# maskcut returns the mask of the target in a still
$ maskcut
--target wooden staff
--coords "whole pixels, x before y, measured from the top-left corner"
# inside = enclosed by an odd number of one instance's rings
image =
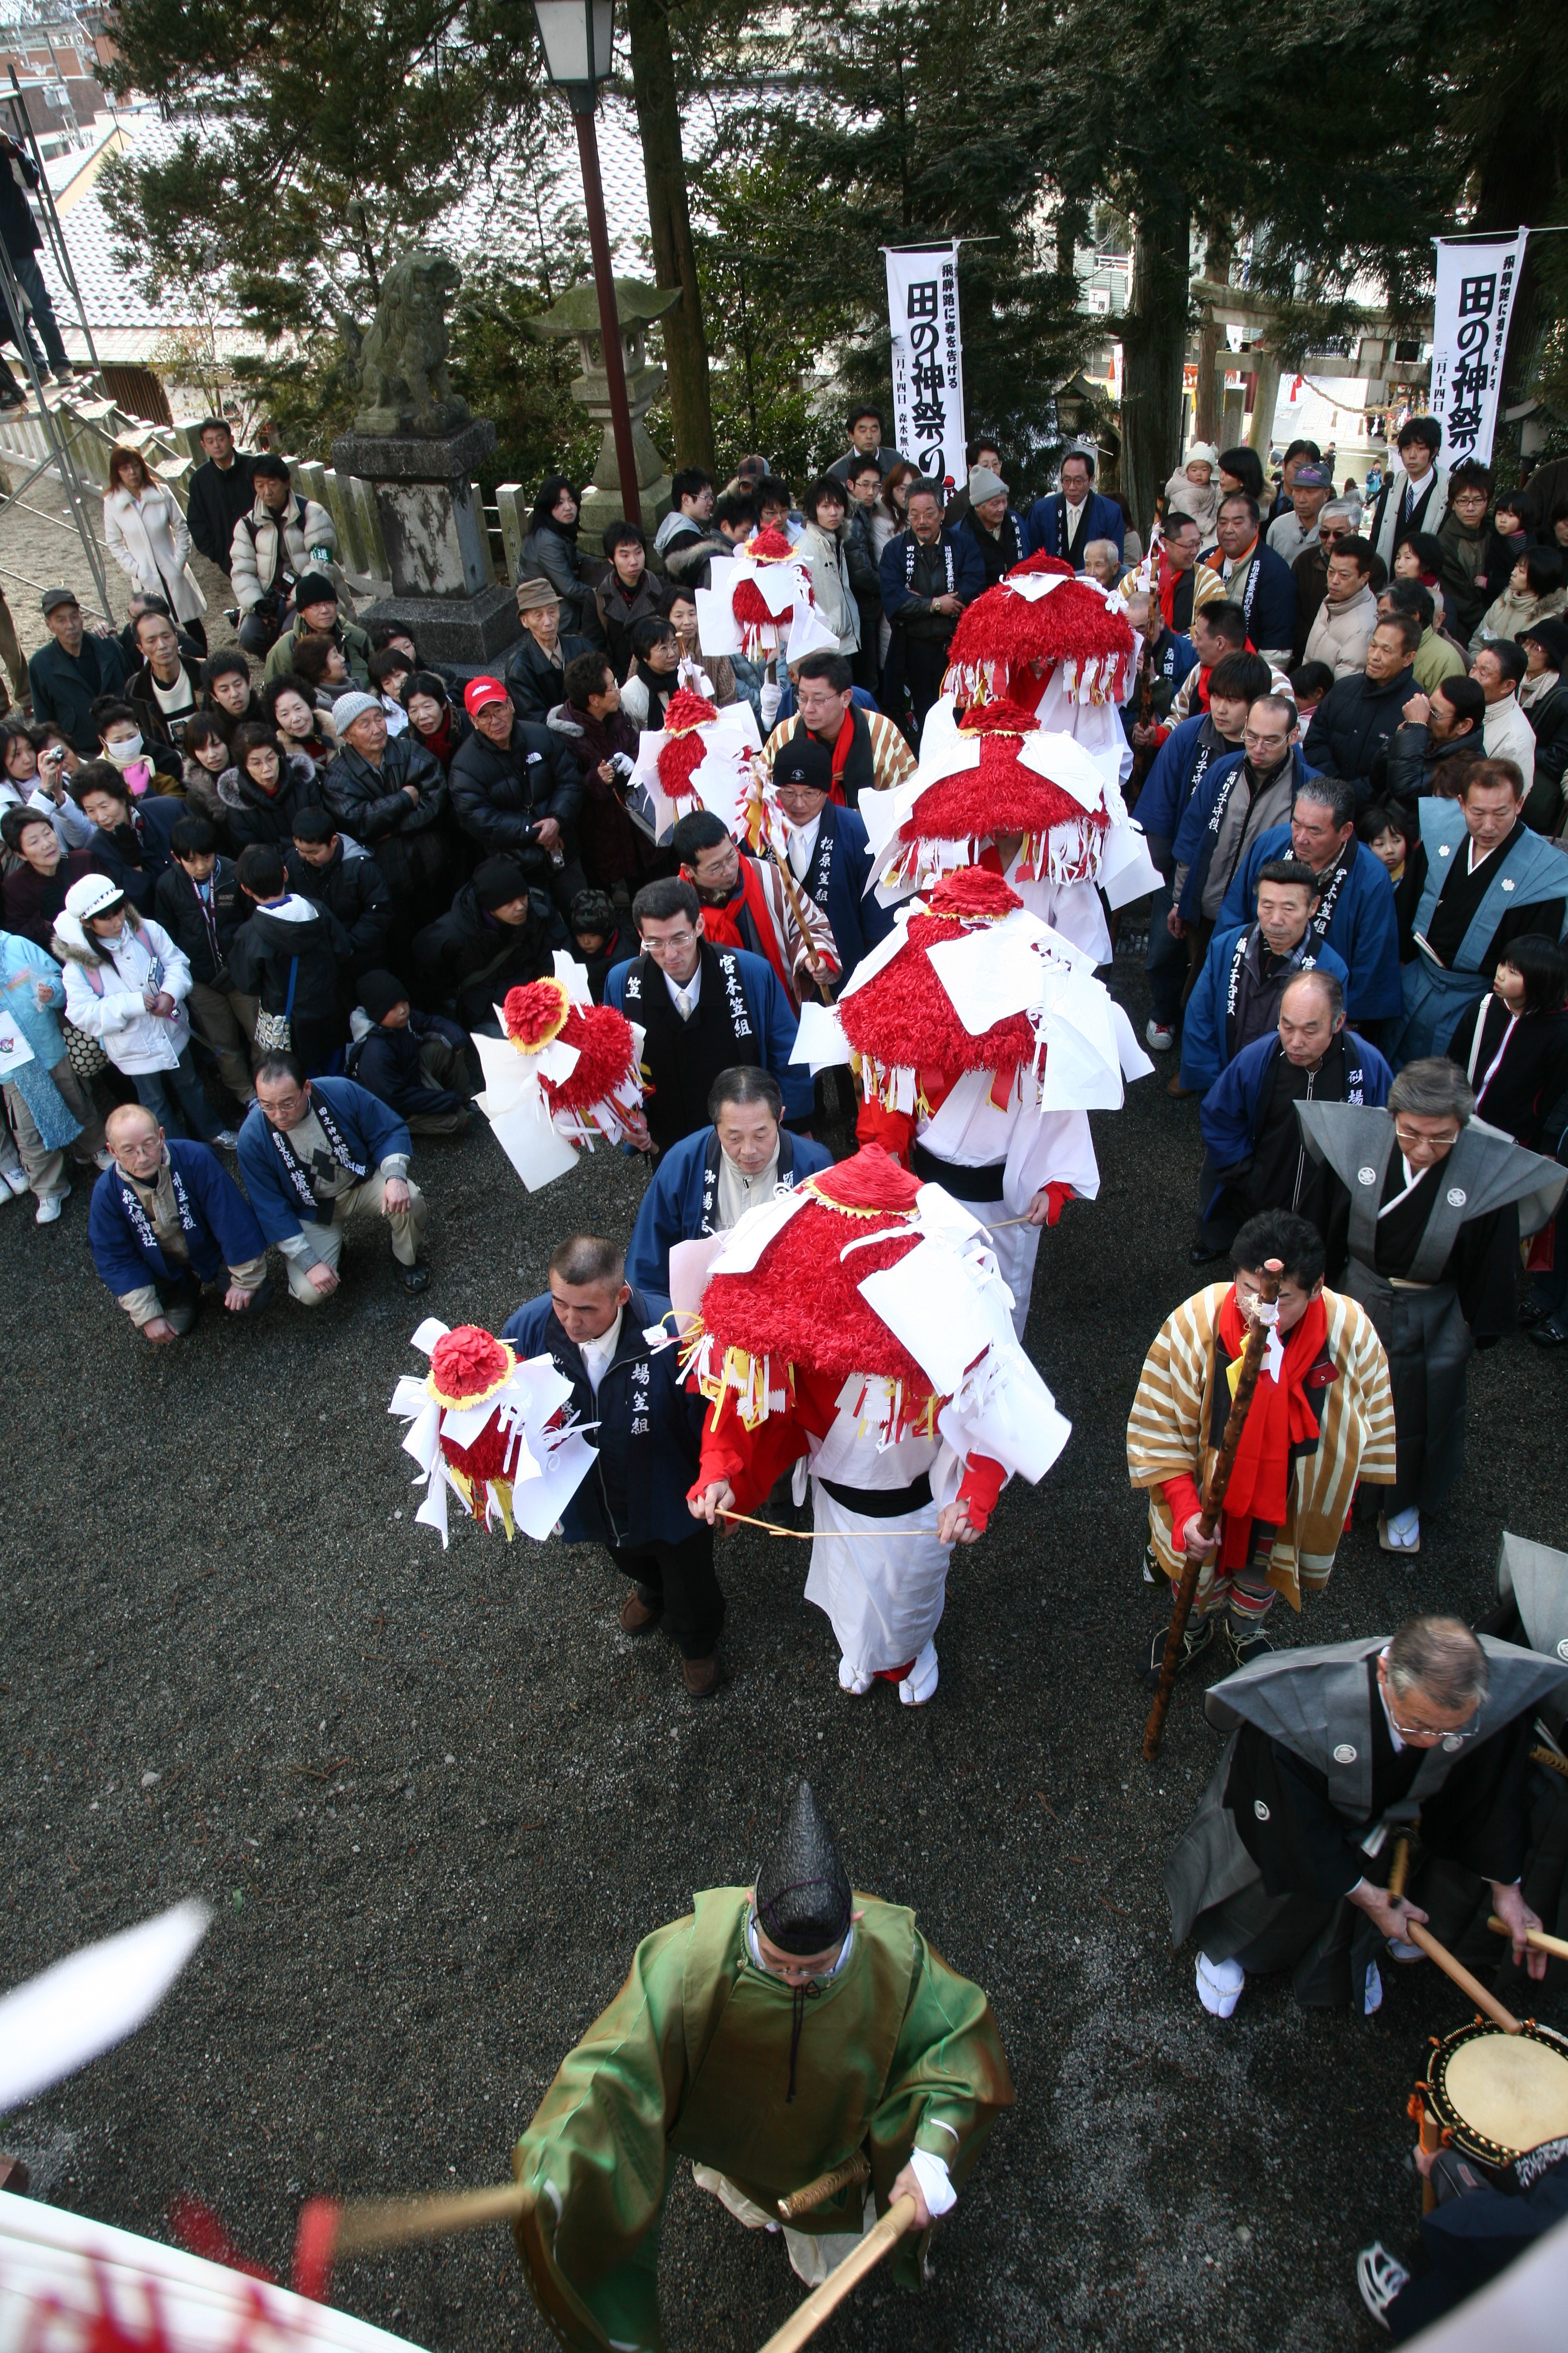
[[[512,2182],[489,2188],[344,2206],[322,2197],[310,2200],[300,2212],[296,2237],[293,2280],[297,2291],[320,2301],[325,2298],[333,2264],[341,2258],[499,2222],[514,2222],[533,2204],[536,2193],[531,2186]]]
[[[718,1516],[733,1523],[752,1526],[773,1536],[812,1542],[816,1540],[816,1530],[798,1530],[729,1510],[721,1510]],[[837,1536],[848,1541],[869,1539],[874,1536],[878,1541],[895,1540],[900,1537],[912,1541],[923,1540],[931,1531],[923,1529],[838,1530],[831,1532]]]
[[[1568,1941],[1552,1936],[1543,1930],[1533,1928],[1527,1930],[1524,1941],[1531,1947],[1559,1958],[1568,1959]],[[1489,1917],[1489,1927],[1496,1933],[1511,1938],[1513,1932],[1497,1915]]]
[[[1205,1482],[1199,1523],[1201,1536],[1211,1538],[1218,1525],[1242,1431],[1257,1385],[1269,1331],[1260,1321],[1249,1325],[1236,1390],[1225,1427],[1221,1447]],[[1142,1751],[1145,1760],[1152,1762],[1160,1747],[1185,1632],[1202,1567],[1200,1555],[1188,1553],[1178,1585],[1155,1696],[1146,1723]],[[1282,1261],[1269,1260],[1262,1271],[1258,1297],[1265,1304],[1277,1303],[1284,1271]]]
[[[1521,2024],[1422,1924],[1407,1918],[1405,1926],[1406,1937],[1434,1961],[1466,1994],[1487,2017],[1510,2035],[1521,2031]],[[1388,1894],[1394,1898],[1403,1897],[1409,1860],[1409,1839],[1402,1835],[1396,1841],[1388,1881]],[[1494,1918],[1490,1926],[1500,1928],[1503,1925]]]
[[[811,935],[802,900],[787,860],[770,843],[770,854],[780,874],[783,885],[808,956],[812,954]],[[821,971],[813,974],[822,1002],[830,1007],[836,1000],[832,987]]]
[[[817,2287],[761,2348],[761,2353],[797,2353],[856,2284],[884,2257],[912,2225],[917,2212],[914,2199],[907,2194],[898,2199],[889,2211],[821,2285]]]
[[[819,2207],[840,2189],[863,2183],[869,2179],[870,2166],[864,2150],[857,2149],[847,2160],[787,2198],[777,2200],[778,2211],[782,2220],[787,2222]]]

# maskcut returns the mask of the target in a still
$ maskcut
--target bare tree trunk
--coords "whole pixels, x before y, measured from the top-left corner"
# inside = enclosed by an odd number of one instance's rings
[[[1183,377],[1187,335],[1189,270],[1189,212],[1184,196],[1174,186],[1152,191],[1134,217],[1135,246],[1131,296],[1121,328],[1123,356],[1121,487],[1131,507],[1135,527],[1147,537],[1158,496],[1179,458]]]
[[[1211,315],[1204,320],[1199,334],[1196,388],[1194,401],[1194,438],[1218,448],[1221,421],[1219,364],[1222,331]],[[1211,227],[1206,237],[1204,272],[1206,281],[1227,284],[1233,249],[1227,224]]]
[[[684,300],[661,322],[674,436],[676,466],[714,467],[714,450],[708,354],[689,212],[679,109],[667,8],[658,0],[628,0],[627,10],[634,95],[644,159],[656,279],[660,286],[679,285]]]

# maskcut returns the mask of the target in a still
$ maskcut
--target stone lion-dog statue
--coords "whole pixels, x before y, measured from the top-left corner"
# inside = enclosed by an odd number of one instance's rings
[[[386,272],[374,321],[363,332],[345,319],[342,322],[345,344],[362,403],[353,423],[358,432],[383,437],[409,432],[428,437],[447,435],[470,419],[468,405],[451,390],[447,372],[448,340],[446,312],[460,284],[459,271],[445,254],[423,246],[404,253]]]

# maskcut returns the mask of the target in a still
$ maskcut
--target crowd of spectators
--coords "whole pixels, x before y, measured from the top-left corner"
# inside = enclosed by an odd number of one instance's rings
[[[759,456],[723,484],[687,468],[654,533],[618,521],[590,547],[572,481],[546,477],[521,550],[518,638],[496,674],[466,675],[428,659],[404,626],[356,620],[330,519],[272,452],[245,453],[212,417],[184,509],[131,448],[111,455],[105,533],[134,591],[122,631],[90,629],[68,589],[43,596],[47,642],[26,667],[31,712],[0,724],[6,1003],[36,1077],[6,1084],[0,1198],[31,1192],[40,1223],[58,1219],[73,1158],[132,1198],[153,1131],[192,1151],[237,1148],[288,1179],[260,1224],[287,1257],[293,1297],[329,1297],[337,1257],[314,1231],[374,1207],[388,1218],[401,1280],[426,1280],[420,1196],[405,1183],[412,1136],[459,1132],[478,1071],[470,1043],[511,987],[548,973],[568,945],[614,1004],[661,973],[679,1021],[647,1025],[660,1079],[647,1143],[657,1156],[689,1134],[735,1042],[716,1008],[743,1004],[790,1127],[805,1130],[813,1103],[787,1053],[802,992],[817,974],[847,974],[882,934],[857,802],[910,774],[962,610],[1024,557],[1044,550],[1123,596],[1142,642],[1141,675],[1123,713],[1131,768],[1124,788],[1165,879],[1151,910],[1149,1044],[1172,1058],[1169,1091],[1210,1100],[1260,1041],[1279,1037],[1289,1070],[1325,1021],[1368,1069],[1395,1017],[1416,923],[1422,803],[1507,792],[1510,818],[1545,836],[1562,831],[1568,750],[1568,508],[1504,490],[1472,460],[1446,469],[1434,420],[1413,417],[1372,505],[1313,444],[1292,444],[1270,486],[1256,451],[1193,446],[1159,500],[1151,552],[1091,448],[1068,448],[1047,493],[1016,496],[1001,447],[981,437],[952,496],[891,448],[871,407],[852,416],[847,453],[796,494]],[[638,741],[681,688],[753,709],[792,826],[829,879],[803,934],[776,878],[724,837],[655,841],[633,790]],[[764,527],[789,536],[836,645],[791,666],[703,652],[696,603],[715,562]],[[239,645],[208,654],[192,547],[230,578]],[[1225,1246],[1226,1221],[1260,1205],[1241,1181],[1211,1188],[1193,1253]],[[227,1305],[250,1313],[270,1288],[231,1254]],[[190,1284],[143,1186],[142,1209],[185,1305]],[[132,1316],[157,1340],[185,1328],[138,1289]]]

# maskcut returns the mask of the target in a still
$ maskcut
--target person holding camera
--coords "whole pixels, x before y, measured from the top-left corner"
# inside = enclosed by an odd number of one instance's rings
[[[583,653],[567,664],[563,681],[564,699],[546,723],[567,743],[582,779],[583,797],[577,820],[581,864],[591,887],[612,892],[621,883],[634,893],[643,881],[668,870],[670,860],[632,820],[626,807],[638,745],[638,732],[622,707],[620,691],[608,657],[599,649]]]
[[[237,630],[239,645],[251,656],[264,659],[294,615],[296,585],[304,575],[331,565],[336,554],[335,527],[325,507],[294,491],[286,461],[270,450],[257,457],[252,467],[255,503],[236,523],[230,549],[230,577],[241,615]]]

